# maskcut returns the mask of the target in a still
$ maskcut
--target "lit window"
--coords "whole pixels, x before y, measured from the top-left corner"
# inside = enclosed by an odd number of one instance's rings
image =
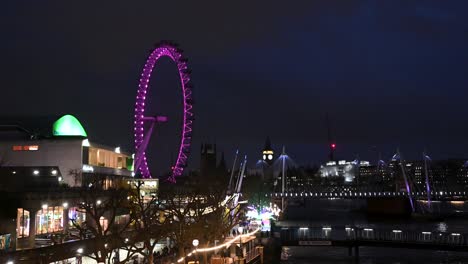
[[[24,146],[24,150],[35,151],[36,151],[40,148],[39,147],[38,145],[32,145],[28,146]]]

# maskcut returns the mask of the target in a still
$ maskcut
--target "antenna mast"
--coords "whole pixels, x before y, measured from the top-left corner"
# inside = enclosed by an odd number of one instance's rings
[[[332,139],[331,128],[328,113],[327,111],[326,116],[327,136],[328,143],[329,149],[329,161],[333,161],[335,160],[334,153],[336,146]]]

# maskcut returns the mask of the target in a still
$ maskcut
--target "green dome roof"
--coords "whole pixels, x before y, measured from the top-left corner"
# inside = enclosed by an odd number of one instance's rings
[[[78,119],[71,115],[65,115],[60,118],[54,122],[53,127],[53,135],[56,136],[78,136],[87,137],[87,133],[86,132],[81,124]]]

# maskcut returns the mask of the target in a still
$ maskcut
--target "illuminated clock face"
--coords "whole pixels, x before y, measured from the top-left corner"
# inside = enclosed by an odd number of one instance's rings
[[[263,155],[263,160],[266,160],[266,155]]]
[[[268,155],[268,160],[272,160],[273,159],[273,155],[269,154],[271,155]]]

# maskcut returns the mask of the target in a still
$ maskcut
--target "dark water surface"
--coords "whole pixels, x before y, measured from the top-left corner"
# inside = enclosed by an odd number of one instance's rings
[[[435,210],[447,216],[436,219],[428,217],[369,217],[359,209],[365,208],[365,201],[351,200],[313,200],[308,202],[303,206],[289,206],[285,216],[285,221],[278,222],[281,224],[299,226],[348,226],[352,225],[361,227],[410,230],[419,231],[468,233],[468,208],[467,204],[444,202],[434,204]],[[427,263],[431,264],[440,263],[468,263],[468,247],[466,252],[453,252],[405,249],[360,247],[359,254],[359,259],[348,255],[348,248],[330,247],[290,247],[291,258],[281,263],[302,264],[308,263],[331,264],[361,263],[370,264]]]

